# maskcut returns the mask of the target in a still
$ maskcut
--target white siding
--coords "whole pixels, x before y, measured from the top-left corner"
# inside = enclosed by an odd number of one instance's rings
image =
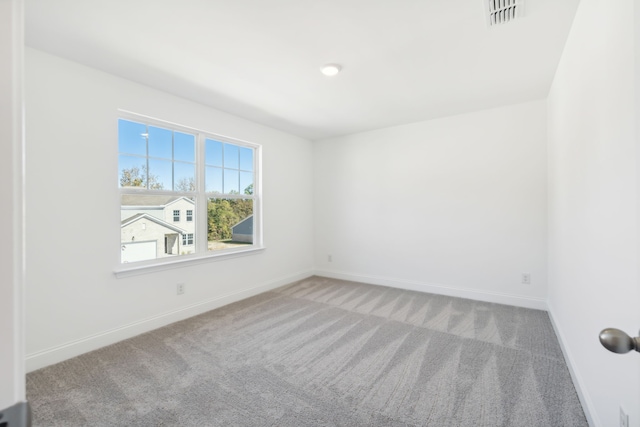
[[[195,216],[196,212],[195,204],[185,199],[181,199],[169,204],[165,207],[163,220],[168,223],[185,230],[189,233],[194,233],[195,229],[195,221],[187,221],[186,210],[192,210]],[[173,210],[180,210],[180,221],[175,222],[173,218]]]
[[[170,256],[174,256],[183,253],[181,246],[182,241],[181,237],[177,231],[170,229],[147,218],[143,217],[121,228],[121,243],[125,243],[145,241],[152,241],[156,242],[156,258],[160,258]],[[167,245],[165,249],[165,238],[167,238]]]

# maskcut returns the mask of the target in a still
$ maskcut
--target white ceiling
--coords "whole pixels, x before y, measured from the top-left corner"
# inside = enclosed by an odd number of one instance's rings
[[[546,97],[579,0],[526,0],[523,18],[490,29],[486,24],[484,0],[36,0],[26,0],[26,41],[27,45],[205,104],[293,134],[313,140],[532,100]],[[341,63],[344,70],[334,78],[322,76],[318,67],[329,62]]]

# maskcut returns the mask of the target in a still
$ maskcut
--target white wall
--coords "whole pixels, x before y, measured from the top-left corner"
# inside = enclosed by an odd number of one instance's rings
[[[0,250],[0,271],[2,275],[0,286],[0,412],[25,398],[24,358],[23,303],[22,239],[23,235],[22,206],[22,151],[23,147],[22,114],[23,5],[22,0],[0,0],[0,196],[3,201],[3,206],[0,210],[0,223],[5,225],[2,248]]]
[[[579,389],[594,426],[617,426],[619,405],[628,412],[632,426],[640,427],[640,359],[638,354],[616,355],[605,350],[598,342],[598,332],[606,327],[616,327],[634,335],[640,327],[638,260],[638,144],[634,121],[638,111],[633,97],[640,69],[634,66],[634,0],[619,0],[613,8],[610,0],[583,0],[580,5],[548,98],[549,150],[549,227],[550,231],[549,260],[549,308],[563,343]]]
[[[314,142],[315,229],[315,266],[317,274],[544,309],[547,289],[546,260],[546,109],[544,101],[532,102]],[[522,272],[532,273],[532,285],[521,285]]]
[[[312,267],[312,148],[310,142],[186,100],[28,48],[26,57],[27,217],[27,368],[31,370],[127,337],[309,275]],[[257,143],[263,144],[263,207],[265,251],[246,256],[119,279],[112,272],[119,262],[120,214],[117,181],[117,108]],[[186,294],[176,296],[178,282],[186,284]],[[78,211],[67,209],[71,201],[78,206]]]

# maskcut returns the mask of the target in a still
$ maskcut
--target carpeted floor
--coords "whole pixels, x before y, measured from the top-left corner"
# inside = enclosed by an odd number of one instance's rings
[[[317,277],[313,277],[28,374],[26,394],[34,410],[34,426],[394,426],[424,426],[447,427],[472,426],[588,426],[546,312]]]

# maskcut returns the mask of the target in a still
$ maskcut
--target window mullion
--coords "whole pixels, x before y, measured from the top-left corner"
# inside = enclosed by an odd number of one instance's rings
[[[171,134],[171,186],[171,190],[175,191],[176,189],[176,184],[175,167],[176,167],[175,160],[175,131],[172,131]]]
[[[195,245],[196,253],[206,253],[208,240],[207,235],[208,228],[207,211],[207,200],[205,194],[205,137],[202,133],[198,133],[197,137],[196,152],[196,211],[195,234]]]
[[[145,124],[145,134],[146,154],[145,159],[146,171],[142,171],[144,172],[145,186],[146,189],[150,189],[149,186],[149,175],[150,171],[149,160],[149,126]]]
[[[161,263],[172,264],[179,258],[193,259],[235,255],[242,252],[260,249],[262,245],[260,163],[261,151],[259,145],[212,134],[208,132],[127,113],[118,122],[119,167],[120,175],[120,246],[122,271],[131,269],[124,264],[133,263],[143,268]],[[196,187],[192,190],[177,183],[181,179],[188,184],[192,175]],[[207,154],[212,158],[210,183],[207,180]],[[212,210],[211,242],[209,242],[209,206]],[[248,184],[253,186],[253,194],[243,194]],[[165,184],[151,186],[151,176],[158,176],[155,182]],[[152,147],[149,132],[153,128],[154,143]],[[136,172],[141,166],[145,169],[142,173]],[[206,150],[211,140],[210,153]],[[230,155],[225,163],[225,152]],[[159,127],[157,139],[155,126]],[[188,145],[195,143],[195,150]],[[210,186],[208,194],[206,185]]]

